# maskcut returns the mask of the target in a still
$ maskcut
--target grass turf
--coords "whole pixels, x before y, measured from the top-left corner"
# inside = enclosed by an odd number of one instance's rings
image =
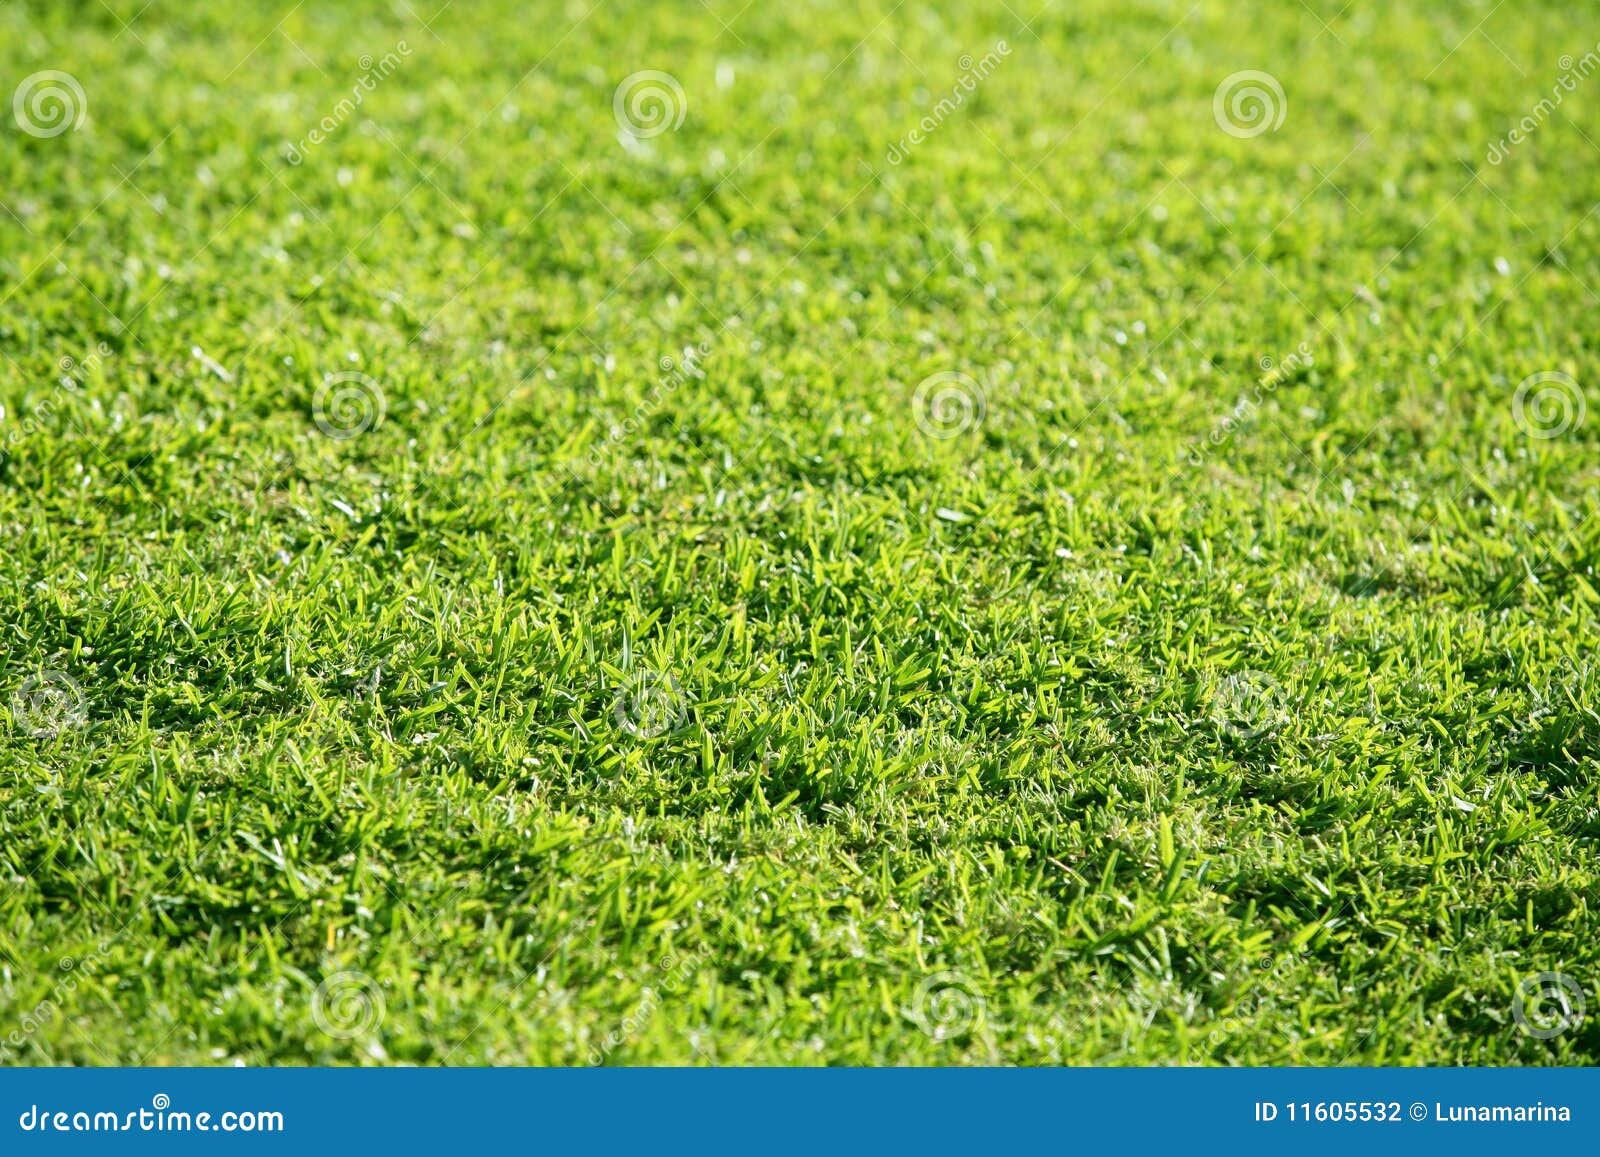
[[[1518,985],[1557,972],[1597,1002],[1596,415],[1598,346],[1600,79],[1584,77],[1497,165],[1485,157],[1597,40],[1574,6],[1147,3],[664,5],[105,3],[0,6],[2,87],[57,69],[81,86],[84,119],[56,136],[20,131],[27,104],[0,131],[1,591],[7,712],[0,729],[0,1046],[11,1063],[1454,1063],[1580,1063],[1600,1058],[1596,1018],[1535,1036],[1515,1021]],[[1271,73],[1265,126],[1215,95],[1241,70]],[[617,88],[643,69],[671,74],[631,103]]]

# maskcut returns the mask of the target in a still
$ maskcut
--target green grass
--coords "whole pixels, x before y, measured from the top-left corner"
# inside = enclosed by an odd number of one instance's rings
[[[1600,38],[1575,5],[1135,3],[666,5],[167,3],[13,1],[0,6],[0,98],[43,69],[72,74],[88,115],[55,137],[0,123],[0,676],[0,1059],[9,1063],[1591,1063],[1600,1059],[1600,679],[1595,664],[1600,484],[1600,75],[1586,77],[1497,165],[1485,155]],[[1218,85],[1243,69],[1269,72],[1284,90],[1283,123],[1251,137],[1224,133],[1213,112]],[[616,89],[640,70],[668,72],[683,90],[682,123],[651,137],[619,133]],[[1515,1023],[1518,984],[1554,972],[1588,993],[1589,1017],[1546,1040]],[[1538,372],[1585,420],[1514,400]],[[887,154],[928,116],[936,127],[897,164]]]

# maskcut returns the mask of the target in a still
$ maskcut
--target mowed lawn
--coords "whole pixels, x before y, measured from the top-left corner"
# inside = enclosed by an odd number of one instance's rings
[[[1568,1064],[1600,1061],[1600,682],[1594,655],[1600,599],[1600,25],[1579,4],[1150,2],[529,4],[482,0],[350,3],[11,0],[0,23],[0,1063]]]

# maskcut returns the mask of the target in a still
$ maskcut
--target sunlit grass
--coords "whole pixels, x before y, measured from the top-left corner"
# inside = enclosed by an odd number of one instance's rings
[[[81,121],[55,136],[0,124],[0,690],[0,1059],[10,1063],[1570,1063],[1600,1060],[1596,620],[1600,79],[1590,79],[1496,165],[1485,156],[1598,38],[1577,8],[1229,4],[641,5],[162,3],[0,5],[0,97],[47,69],[82,86]],[[1518,984],[1559,973],[1588,992],[1590,1018],[1546,1039],[1515,1023]],[[1281,85],[1281,124],[1244,136],[1218,123],[1218,87],[1249,70]],[[661,120],[622,127],[618,86],[647,71]]]

